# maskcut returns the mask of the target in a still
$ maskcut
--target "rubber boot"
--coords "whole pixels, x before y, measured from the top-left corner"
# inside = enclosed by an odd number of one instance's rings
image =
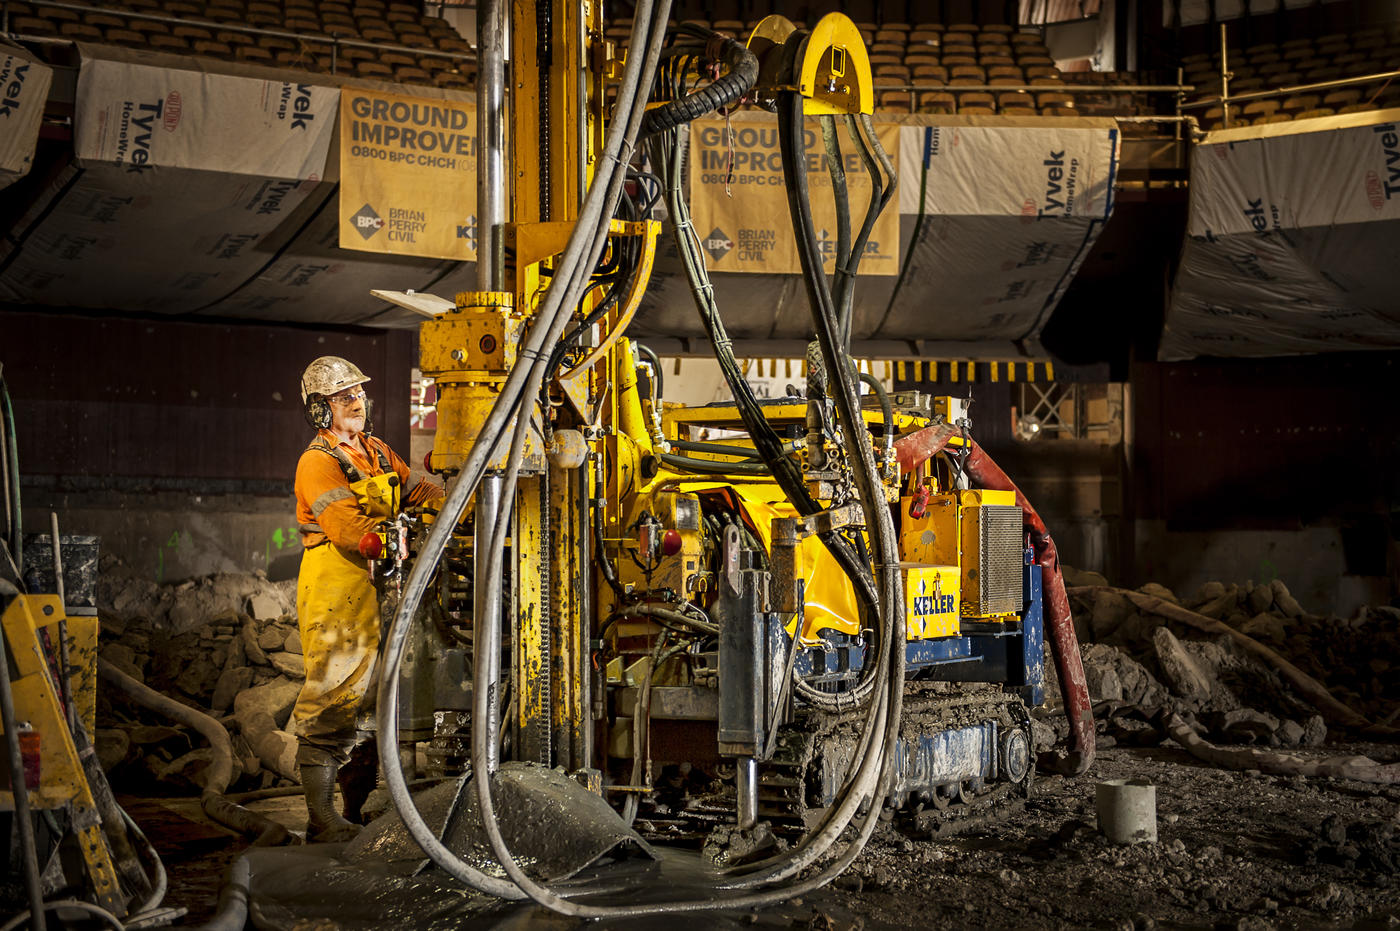
[[[332,843],[348,841],[354,838],[359,831],[359,827],[342,817],[334,809],[334,795],[338,765],[333,762],[320,764],[303,763],[299,766],[308,812],[307,843]]]
[[[350,761],[340,768],[337,777],[342,796],[344,817],[353,824],[366,824],[362,809],[370,794],[377,787],[378,775],[378,756],[375,741],[371,738],[357,746],[351,753]]]

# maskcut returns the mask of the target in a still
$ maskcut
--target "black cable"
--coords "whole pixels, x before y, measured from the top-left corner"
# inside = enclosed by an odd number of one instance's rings
[[[660,358],[656,352],[649,347],[639,342],[633,342],[633,348],[646,357],[652,367],[652,397],[653,403],[659,405],[660,400],[664,393],[663,389],[664,377],[661,371],[661,365]]]
[[[715,110],[737,103],[752,87],[758,76],[758,60],[744,45],[733,39],[711,32],[708,41],[710,49],[719,41],[714,58],[726,67],[727,73],[710,84],[687,95],[670,101],[647,112],[642,131],[645,136],[676,128]]]

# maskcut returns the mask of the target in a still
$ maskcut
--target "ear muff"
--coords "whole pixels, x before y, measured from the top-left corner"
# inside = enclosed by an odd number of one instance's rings
[[[368,434],[373,434],[373,401],[366,396],[364,403],[365,409],[365,423],[364,432]]]
[[[305,416],[310,425],[318,429],[328,429],[332,422],[332,414],[330,405],[324,397],[315,394],[308,401],[305,407]]]

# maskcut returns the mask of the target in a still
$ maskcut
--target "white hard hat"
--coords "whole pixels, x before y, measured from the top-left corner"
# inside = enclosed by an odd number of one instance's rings
[[[322,356],[310,363],[303,373],[301,381],[301,395],[304,404],[313,395],[328,397],[348,388],[371,381],[357,366],[343,358],[334,356]]]

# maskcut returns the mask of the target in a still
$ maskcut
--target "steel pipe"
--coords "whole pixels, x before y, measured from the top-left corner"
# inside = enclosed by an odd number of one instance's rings
[[[498,703],[500,671],[499,643],[490,635],[499,628],[499,602],[487,598],[489,561],[486,557],[492,544],[492,534],[501,506],[503,479],[499,473],[488,473],[478,487],[476,500],[473,557],[473,607],[474,627],[473,648],[478,657],[475,667],[478,679],[473,684],[473,689],[487,689],[492,697],[487,709],[492,721],[491,733],[497,733],[500,724]],[[489,748],[489,771],[493,773],[499,768],[499,741],[491,741]]]
[[[478,83],[477,95],[478,163],[477,228],[477,289],[483,291],[500,291],[503,287],[504,270],[503,255],[506,185],[504,173],[505,141],[505,59],[506,0],[482,0],[477,12]]]

